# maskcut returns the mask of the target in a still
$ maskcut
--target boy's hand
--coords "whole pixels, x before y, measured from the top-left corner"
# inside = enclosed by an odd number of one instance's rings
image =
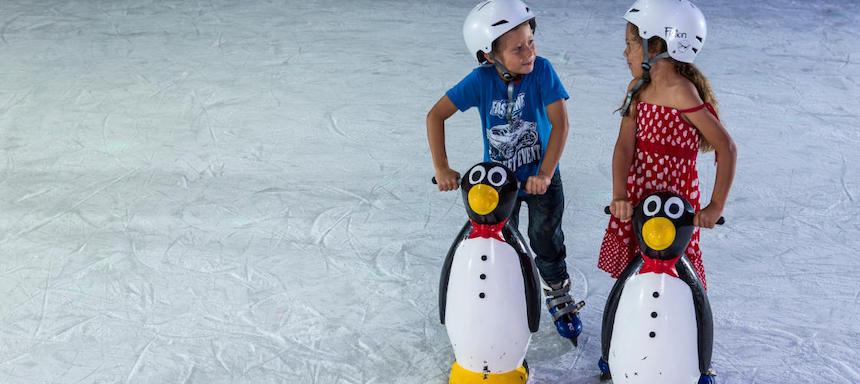
[[[630,201],[627,200],[627,198],[617,198],[613,199],[609,206],[611,214],[620,220],[620,221],[625,222],[630,220],[633,212],[633,207]]]
[[[721,216],[722,212],[722,207],[717,205],[712,202],[708,206],[696,213],[693,219],[693,224],[700,227],[707,228],[713,228]]]
[[[435,177],[439,191],[449,191],[458,189],[459,183],[460,174],[450,168],[445,168],[441,169],[437,169],[436,172]]]
[[[539,175],[532,176],[527,179],[525,187],[523,188],[526,193],[531,194],[536,194],[540,195],[546,193],[548,188],[551,183],[551,177],[549,176],[538,174]]]

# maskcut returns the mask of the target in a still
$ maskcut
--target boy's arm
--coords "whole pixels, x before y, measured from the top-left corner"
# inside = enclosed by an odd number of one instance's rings
[[[547,115],[552,126],[546,150],[538,174],[529,178],[524,189],[526,193],[533,194],[544,194],[548,187],[562,155],[569,130],[569,125],[566,106],[564,97],[546,106]]]
[[[444,122],[455,113],[458,109],[447,96],[442,96],[428,113],[426,120],[428,141],[435,170],[435,177],[437,182],[438,190],[443,191],[455,190],[459,187],[458,180],[461,175],[449,167],[445,144]]]

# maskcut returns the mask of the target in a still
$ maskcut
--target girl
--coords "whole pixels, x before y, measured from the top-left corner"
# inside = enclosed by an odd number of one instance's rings
[[[649,192],[668,190],[686,197],[697,211],[693,225],[711,229],[722,213],[735,172],[736,148],[730,136],[718,119],[717,103],[707,80],[692,62],[702,47],[706,33],[705,21],[700,11],[687,0],[638,0],[624,16],[627,21],[625,57],[633,79],[621,110],[623,118],[613,156],[613,198],[610,204],[611,218],[602,243],[598,267],[617,278],[638,249],[630,220],[634,206]],[[695,164],[698,150],[705,152],[716,149],[717,166],[716,177],[710,203],[700,211],[699,196],[699,180]],[[685,253],[707,288],[699,245],[699,232],[697,228]]]

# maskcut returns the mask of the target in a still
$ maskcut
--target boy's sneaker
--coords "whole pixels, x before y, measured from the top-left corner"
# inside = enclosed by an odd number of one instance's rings
[[[570,339],[575,346],[578,346],[578,337],[582,331],[582,326],[581,321],[578,315],[581,308],[585,305],[584,300],[576,303],[573,298],[569,295],[570,287],[570,282],[568,278],[563,281],[546,282],[549,288],[544,288],[546,299],[546,305],[552,317],[558,333],[563,337]]]

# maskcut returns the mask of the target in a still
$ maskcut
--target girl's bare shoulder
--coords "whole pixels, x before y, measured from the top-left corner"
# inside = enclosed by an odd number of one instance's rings
[[[700,106],[703,102],[702,97],[700,96],[696,87],[692,82],[683,77],[677,81],[676,81],[671,84],[667,93],[672,98],[671,103],[677,110],[684,110]]]

